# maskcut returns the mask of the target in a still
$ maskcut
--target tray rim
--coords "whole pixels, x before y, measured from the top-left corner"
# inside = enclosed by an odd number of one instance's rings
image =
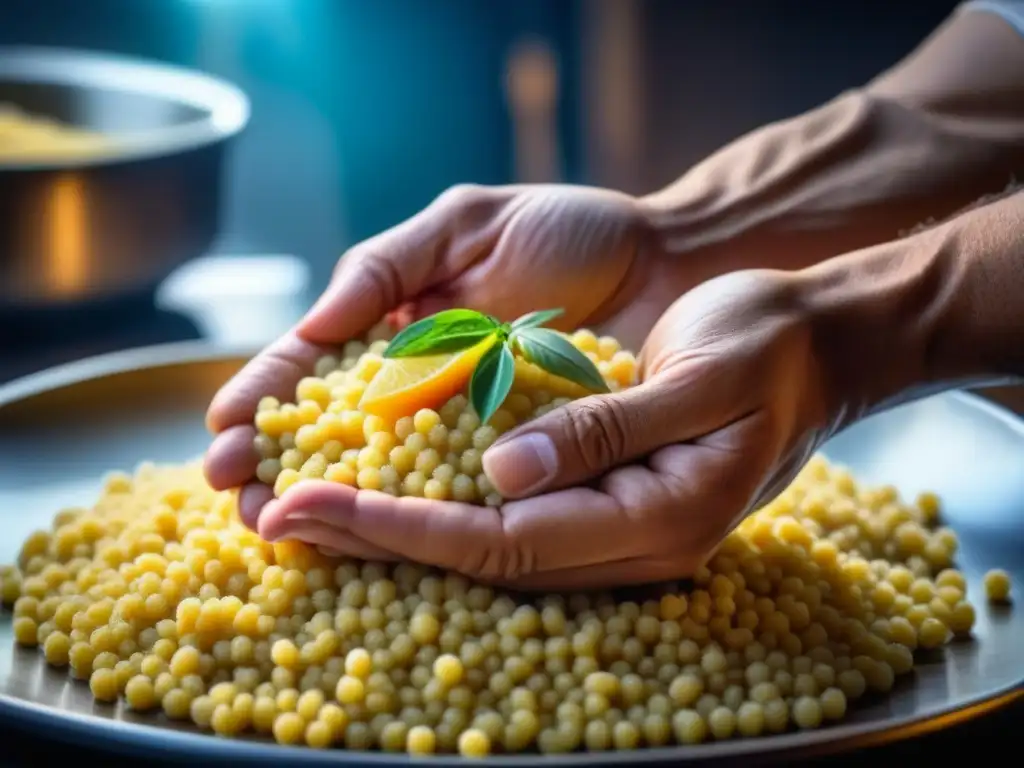
[[[972,720],[1024,699],[1024,676],[992,692],[971,697],[954,706],[877,721],[834,726],[818,730],[684,746],[659,747],[627,752],[577,753],[555,756],[523,755],[492,755],[479,762],[534,768],[541,763],[577,766],[594,765],[647,765],[683,762],[694,764],[740,758],[757,761],[814,757],[902,741]],[[281,746],[267,741],[221,739],[204,732],[171,729],[158,724],[103,718],[72,710],[63,710],[0,692],[0,713],[13,725],[26,726],[35,731],[47,731],[53,739],[104,751],[136,752],[158,748],[169,750],[172,758],[196,757],[220,761],[290,762],[313,765],[364,762],[377,765],[395,765],[409,760],[400,753],[350,752],[340,748],[323,751],[300,747]],[[146,369],[224,361],[244,361],[259,351],[251,345],[227,345],[201,340],[144,346],[90,357],[17,378],[0,386],[0,408],[48,392],[115,375]],[[968,391],[952,390],[930,397],[956,400],[1024,437],[1024,419],[1008,409]],[[455,755],[439,755],[426,759],[431,765],[465,765],[466,760]]]

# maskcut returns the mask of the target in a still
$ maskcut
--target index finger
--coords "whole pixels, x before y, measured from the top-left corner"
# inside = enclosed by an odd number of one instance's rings
[[[438,268],[442,261],[442,246],[447,238],[458,196],[448,195],[410,219],[352,248],[340,258],[334,278],[315,304],[295,327],[264,350],[218,392],[207,412],[207,426],[215,434],[251,419],[261,398],[268,395],[290,400],[299,380],[311,372],[317,359],[328,353],[331,346],[340,345],[368,331],[389,313],[397,309],[446,275]]]
[[[292,399],[299,380],[313,369],[316,360],[327,352],[326,348],[308,342],[290,332],[269,346],[249,362],[217,392],[208,408],[206,419],[208,429],[216,435],[204,458],[204,473],[211,486],[219,490],[244,486],[254,479],[259,458],[253,444],[256,433],[253,421],[258,402],[265,396],[274,396],[284,400]],[[247,509],[246,514],[254,520],[259,510]]]
[[[352,248],[340,261],[330,285],[299,325],[298,331],[304,338],[321,343],[339,343],[365,331],[382,317],[433,288],[455,277],[490,245],[496,234],[491,229],[479,226],[490,214],[492,194],[475,188],[456,188],[442,195],[429,206],[405,221]]]
[[[259,520],[259,533],[267,539],[283,538],[314,520],[334,526],[386,551],[412,561],[456,571],[488,581],[514,582],[529,574],[584,566],[641,555],[643,542],[629,530],[633,522],[615,499],[594,489],[576,488],[505,505],[501,509],[407,497],[400,498],[323,481],[303,481],[287,491]]]
[[[329,353],[328,347],[310,342],[300,337],[294,329],[268,346],[249,362],[216,393],[207,411],[206,424],[211,432],[218,434],[230,427],[251,421],[260,400],[266,396],[273,396],[283,400],[293,399],[297,383],[312,371],[317,359]]]

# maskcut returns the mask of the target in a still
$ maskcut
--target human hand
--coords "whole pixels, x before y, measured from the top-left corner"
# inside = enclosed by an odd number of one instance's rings
[[[333,281],[317,304],[295,328],[265,349],[216,395],[207,414],[207,426],[217,435],[206,457],[206,477],[216,489],[241,487],[239,505],[242,519],[254,527],[261,507],[273,497],[270,489],[253,481],[258,458],[253,449],[253,416],[259,399],[265,395],[290,398],[299,379],[311,373],[315,361],[332,347],[360,336],[389,313],[397,311],[406,321],[455,306],[481,310],[509,321],[536,308],[561,307],[565,313],[552,325],[569,330],[587,325],[637,347],[662,312],[684,291],[679,258],[670,260],[651,246],[651,231],[636,199],[618,193],[590,188],[544,185],[489,188],[460,186],[449,191],[416,217],[354,248],[340,260]]]
[[[503,436],[484,456],[485,469],[499,491],[510,500],[499,509],[392,496],[327,482],[304,481],[267,505],[257,528],[264,539],[303,539],[336,553],[371,559],[408,559],[523,588],[580,589],[673,579],[691,574],[744,515],[782,490],[828,434],[840,401],[829,396],[796,276],[776,272],[739,272],[701,285],[676,302],[655,326],[641,355],[643,383],[621,393],[581,398]]]

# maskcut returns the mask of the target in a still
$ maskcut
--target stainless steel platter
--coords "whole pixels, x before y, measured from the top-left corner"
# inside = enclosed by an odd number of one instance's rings
[[[581,765],[700,763],[741,758],[745,764],[767,759],[788,760],[906,738],[985,713],[1024,695],[1024,609],[987,607],[982,598],[981,578],[989,567],[1009,569],[1019,590],[1024,583],[1024,421],[970,394],[949,393],[891,411],[859,424],[831,442],[824,452],[869,482],[892,483],[909,495],[928,488],[942,494],[947,520],[961,537],[961,563],[979,608],[975,640],[956,644],[923,663],[894,693],[858,708],[845,723],[824,730],[682,748],[541,758],[534,756],[494,757],[484,761],[510,765]],[[247,350],[217,350],[197,342],[144,349],[97,358],[26,378],[0,388],[0,562],[12,562],[24,535],[47,524],[58,507],[88,503],[98,491],[102,474],[113,469],[131,470],[139,460],[182,461],[199,455],[210,440],[203,426],[203,411],[213,392],[246,360]],[[46,667],[37,653],[14,648],[9,612],[0,617],[0,719],[38,732],[43,737],[149,756],[239,764],[398,764],[408,762],[400,756],[282,748],[259,740],[228,741],[165,722],[161,717],[138,717],[117,706],[94,703],[86,686]],[[453,764],[459,760],[439,757],[430,764]]]

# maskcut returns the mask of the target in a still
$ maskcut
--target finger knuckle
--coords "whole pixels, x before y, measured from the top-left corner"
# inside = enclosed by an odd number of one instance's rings
[[[371,296],[377,296],[383,307],[393,307],[398,303],[403,291],[402,283],[403,277],[401,271],[390,258],[376,248],[368,244],[355,247],[339,260],[335,268],[335,276],[343,268],[351,270],[347,273],[360,284],[360,290]]]
[[[364,267],[364,272],[370,289],[381,298],[382,305],[386,307],[396,306],[403,294],[402,283],[403,278],[401,272],[391,260],[383,257],[367,258]]]
[[[369,257],[371,250],[366,243],[359,243],[346,250],[338,259],[335,264],[333,272],[333,277],[337,277],[345,270],[351,270],[354,266],[358,266],[360,262]]]
[[[481,185],[470,183],[459,183],[448,188],[438,196],[436,203],[440,206],[449,209],[460,209],[472,206],[482,195],[485,188]]]
[[[449,188],[439,196],[435,204],[440,211],[450,220],[459,223],[474,222],[485,217],[491,212],[494,195],[494,190],[489,187],[473,184],[460,184]]]
[[[623,407],[614,397],[593,397],[575,404],[567,409],[564,421],[565,436],[576,449],[584,468],[591,472],[597,472],[615,464],[625,455],[628,442],[628,419]]]
[[[335,263],[332,273],[332,279],[338,277],[344,268],[347,268],[349,262],[346,260],[350,258],[350,253],[345,253]]]
[[[487,582],[503,583],[514,582],[535,571],[535,559],[529,549],[513,539],[501,544],[484,547],[479,550],[476,562],[472,563],[468,575]]]

